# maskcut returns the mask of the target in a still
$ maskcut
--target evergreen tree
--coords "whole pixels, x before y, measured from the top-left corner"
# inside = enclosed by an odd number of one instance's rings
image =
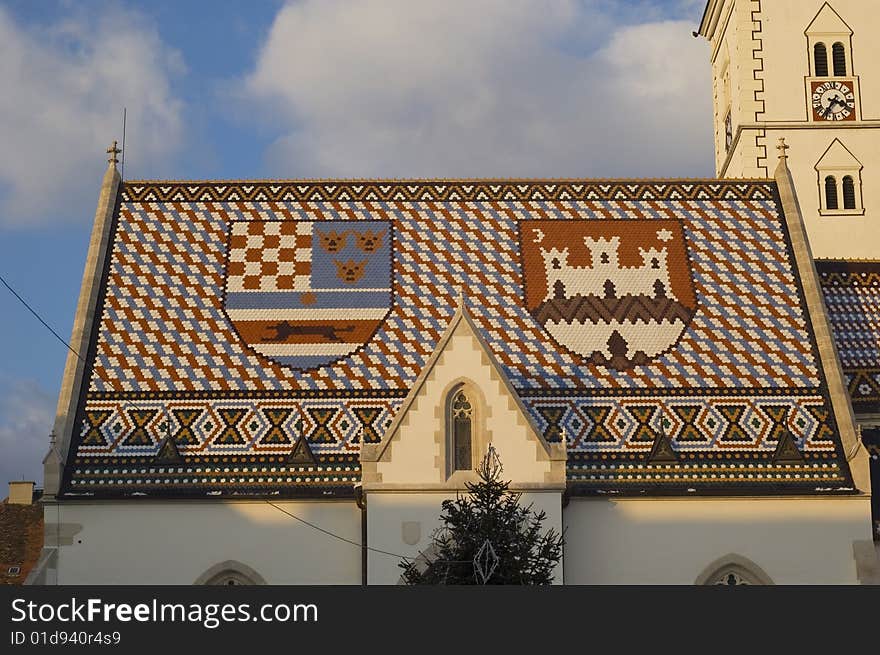
[[[552,528],[543,533],[542,525],[546,518],[545,511],[533,512],[531,504],[523,508],[519,503],[521,494],[509,490],[510,481],[501,481],[502,466],[492,446],[478,468],[479,482],[466,484],[468,493],[442,503],[441,519],[444,525],[433,537],[434,552],[421,563],[405,559],[399,563],[406,584],[519,584],[528,585],[549,584],[553,578],[553,571],[562,556],[563,537]]]

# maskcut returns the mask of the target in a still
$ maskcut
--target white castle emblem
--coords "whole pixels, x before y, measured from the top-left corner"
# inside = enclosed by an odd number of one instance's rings
[[[695,313],[696,305],[691,279],[680,274],[689,269],[680,226],[670,221],[655,223],[644,221],[621,222],[613,227],[615,234],[601,233],[605,225],[582,221],[536,221],[526,226],[533,236],[532,245],[524,250],[527,305],[531,314],[558,344],[596,364],[621,371],[647,363],[675,346]],[[530,276],[544,276],[545,285],[529,283]],[[588,265],[579,265],[587,260],[587,251],[590,256]],[[621,243],[625,264],[621,263]]]
[[[568,263],[569,248],[540,249],[544,262],[547,284],[545,301],[576,296],[596,296],[602,298],[618,298],[624,296],[644,296],[677,300],[671,289],[669,278],[666,248],[639,248],[642,266],[622,267],[619,262],[620,237],[597,238],[586,236],[583,241],[591,254],[591,265],[584,267],[572,266]]]

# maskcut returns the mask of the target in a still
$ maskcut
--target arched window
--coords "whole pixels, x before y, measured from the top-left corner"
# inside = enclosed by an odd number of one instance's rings
[[[814,59],[815,77],[824,77],[828,76],[828,65],[827,50],[824,43],[816,43],[814,47]]]
[[[212,586],[248,586],[256,584],[250,578],[236,571],[228,570],[216,575],[204,583],[205,585]]]
[[[839,208],[838,201],[837,184],[836,179],[832,176],[827,176],[825,179],[825,187],[826,209],[835,210]]]
[[[453,456],[453,471],[473,469],[472,451],[473,445],[472,441],[473,435],[473,406],[471,400],[466,394],[464,389],[458,389],[454,393],[450,407],[450,420]]]
[[[712,585],[731,586],[750,585],[754,585],[749,576],[745,575],[738,567],[727,567],[725,570],[717,572],[707,584]]]
[[[850,176],[845,176],[843,179],[843,189],[844,209],[856,209],[856,197],[854,179]]]
[[[833,45],[832,50],[833,70],[835,76],[846,76],[847,74],[845,47],[842,43],[838,42]]]
[[[746,585],[770,585],[774,584],[771,578],[756,564],[747,558],[734,554],[730,554],[711,563],[698,577],[694,584],[703,585],[735,586]]]
[[[194,583],[195,585],[226,586],[253,585],[265,585],[266,581],[257,571],[246,565],[234,560],[229,560],[215,565],[203,573]]]

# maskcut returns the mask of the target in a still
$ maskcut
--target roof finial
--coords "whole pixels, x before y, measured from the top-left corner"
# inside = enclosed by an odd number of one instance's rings
[[[779,159],[783,160],[787,160],[788,156],[786,151],[791,148],[785,142],[785,138],[781,136],[778,140],[777,150],[781,151],[780,152]]]
[[[111,145],[106,151],[108,155],[108,163],[112,165],[115,169],[115,164],[118,163],[117,155],[123,152],[117,146],[117,142],[118,141],[114,140]]]

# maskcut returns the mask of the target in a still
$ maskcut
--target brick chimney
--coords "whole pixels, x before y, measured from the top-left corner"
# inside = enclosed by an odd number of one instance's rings
[[[21,505],[31,505],[33,501],[33,495],[35,483],[32,481],[9,481],[9,489],[8,504]]]

